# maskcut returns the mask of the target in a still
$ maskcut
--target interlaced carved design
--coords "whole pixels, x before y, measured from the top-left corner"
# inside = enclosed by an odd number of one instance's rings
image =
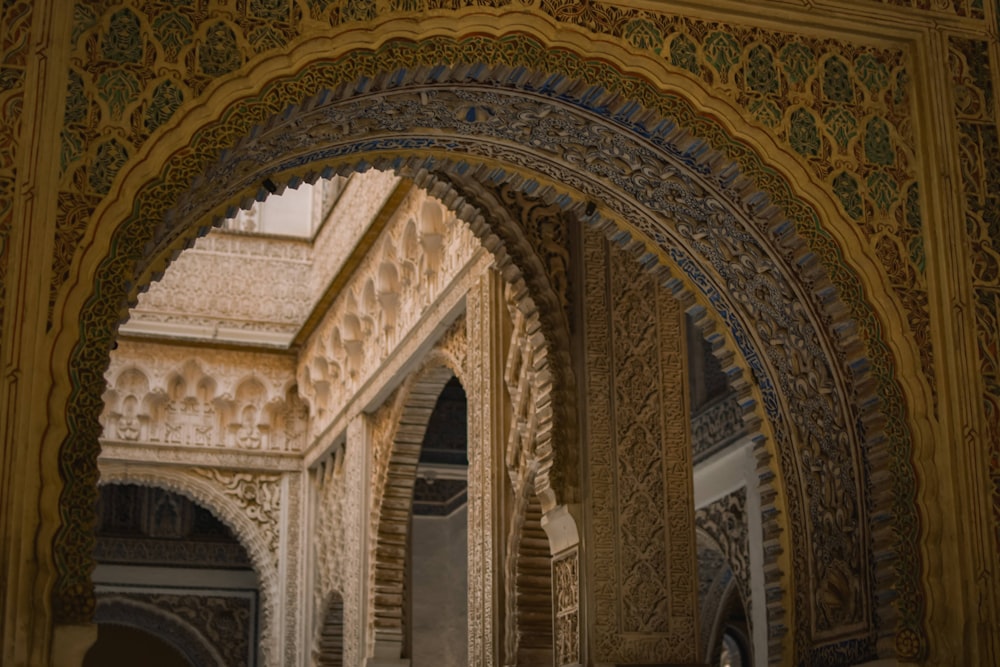
[[[627,252],[590,230],[584,238],[587,378],[588,457],[593,569],[590,575],[594,599],[594,661],[619,663],[660,662],[694,662],[697,658],[695,565],[692,472],[684,343],[683,312],[672,294],[646,273],[636,274],[635,262]]]
[[[290,379],[294,373],[294,359],[287,355],[212,349],[210,353],[193,352],[189,349],[148,342],[122,341],[112,355],[104,401],[102,442],[111,442],[269,452],[301,452],[306,444],[309,416],[307,408]]]

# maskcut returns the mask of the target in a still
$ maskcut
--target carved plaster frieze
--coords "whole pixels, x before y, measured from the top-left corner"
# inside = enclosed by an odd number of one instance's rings
[[[356,269],[308,340],[300,357],[297,376],[304,395],[311,405],[316,432],[325,429],[337,413],[382,366],[414,327],[421,322],[430,307],[475,258],[479,245],[469,228],[439,202],[422,191],[412,190]]]
[[[282,527],[281,506],[282,491],[281,486],[282,475],[222,470],[211,468],[191,468],[189,473],[209,481],[237,505],[244,516],[255,524],[264,537],[276,563],[280,553],[280,540]]]
[[[307,407],[294,386],[294,358],[285,354],[202,348],[190,348],[145,341],[122,340],[112,355],[102,417],[104,441],[121,443],[135,443],[151,453],[150,446],[164,446],[164,451],[158,455],[170,460],[169,447],[187,447],[203,451],[216,450],[222,457],[235,451],[288,453],[301,451],[306,443],[309,415]]]
[[[308,241],[237,235],[214,230],[177,258],[159,281],[153,283],[131,311],[129,322],[121,327],[122,334],[138,333],[217,341],[252,341],[256,339],[272,345],[279,345],[291,340],[307,316],[314,300],[312,295],[301,287],[308,281],[311,268],[311,255]]]

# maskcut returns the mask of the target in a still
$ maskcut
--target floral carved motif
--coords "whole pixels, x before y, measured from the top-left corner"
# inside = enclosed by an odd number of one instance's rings
[[[696,613],[697,607],[690,441],[683,345],[683,314],[675,298],[646,273],[637,273],[635,262],[628,254],[591,231],[585,235],[587,396],[592,539],[596,661],[606,662],[693,661],[697,660]]]
[[[552,562],[553,578],[553,591],[555,635],[555,662],[557,666],[578,664],[580,660],[580,624],[579,553],[578,548],[567,553]]]
[[[103,440],[112,443],[131,443],[149,445],[176,445],[202,448],[270,452],[299,452],[305,448],[309,418],[307,406],[289,382],[294,373],[294,360],[289,355],[216,350],[206,353],[193,352],[189,349],[151,342],[122,341],[113,353],[105,399]]]
[[[213,469],[193,468],[191,473],[211,482],[240,507],[244,516],[256,524],[265,538],[276,561],[278,557],[281,528],[281,475],[274,475]]]
[[[749,611],[751,599],[750,595],[749,548],[746,508],[746,488],[741,488],[697,510],[695,514],[695,522],[698,529],[708,535],[720,550],[737,581],[741,598]]]

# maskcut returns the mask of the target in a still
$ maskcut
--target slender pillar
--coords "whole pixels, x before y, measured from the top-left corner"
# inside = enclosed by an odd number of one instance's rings
[[[304,665],[307,655],[303,623],[305,603],[304,591],[302,586],[305,548],[302,529],[303,523],[304,495],[303,472],[292,472],[283,474],[281,485],[282,498],[279,543],[279,597],[277,604],[276,630],[280,636],[279,643],[282,648],[282,664],[288,667]]]
[[[503,478],[506,473],[503,464],[510,410],[507,402],[504,384],[504,345],[509,336],[509,327],[500,276],[494,271],[486,271],[474,284],[467,298],[467,309],[469,384],[467,388],[469,429],[468,516],[469,666],[492,667],[502,664],[503,585],[497,564],[502,562],[505,508]]]

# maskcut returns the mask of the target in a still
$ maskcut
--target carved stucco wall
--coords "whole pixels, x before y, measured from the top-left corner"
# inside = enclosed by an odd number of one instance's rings
[[[959,144],[961,159],[961,200],[967,244],[975,260],[971,263],[972,303],[955,303],[956,309],[973,308],[976,319],[976,339],[981,377],[982,408],[986,417],[985,441],[991,443],[984,457],[989,463],[994,524],[994,549],[1000,559],[1000,113],[996,75],[1000,68],[995,55],[991,64],[989,41],[956,36],[949,38],[949,66],[953,97],[953,121]]]
[[[163,48],[164,57],[170,60],[176,66],[179,61],[177,56],[181,48],[188,49],[192,59],[198,61],[196,67],[222,67],[222,69],[212,70],[217,72],[238,66],[245,58],[249,58],[251,53],[264,52],[272,46],[276,48],[282,43],[287,41],[294,30],[290,25],[301,18],[303,22],[316,21],[326,18],[335,23],[351,18],[350,11],[361,11],[361,6],[353,6],[349,9],[335,3],[324,8],[318,3],[309,5],[309,11],[305,12],[293,11],[291,6],[286,9],[269,9],[250,2],[249,6],[244,6],[234,11],[243,12],[236,22],[239,29],[235,32],[233,38],[238,46],[244,46],[244,51],[240,54],[239,62],[217,61],[206,55],[201,59],[202,53],[208,54],[208,49],[199,50],[206,41],[210,41],[214,44],[220,44],[224,46],[229,38],[224,30],[215,30],[210,36],[208,27],[198,38],[205,41],[192,40],[186,37],[184,21],[179,22],[181,27],[173,32],[168,31],[162,34],[171,35],[180,35],[171,42],[167,39],[167,46]],[[634,18],[635,14],[627,11],[613,10],[597,6],[588,10],[589,14],[587,20],[593,25],[604,26],[610,24],[612,28],[619,30],[622,35],[627,37],[640,44],[644,43],[645,35],[650,33],[645,29],[638,29],[626,31],[624,27],[628,24],[625,17]],[[92,185],[91,181],[100,185],[101,180],[107,177],[108,171],[114,171],[116,166],[121,166],[115,161],[122,162],[120,153],[115,154],[121,144],[117,147],[113,145],[96,148],[85,140],[82,145],[90,146],[88,155],[95,163],[110,165],[110,169],[102,171],[99,169],[95,170],[96,176],[94,181],[85,174],[82,176],[77,173],[77,181],[85,188]],[[76,203],[77,205],[74,215],[78,216],[74,219],[72,215],[65,216],[64,225],[67,230],[75,229],[77,234],[85,223],[88,213],[87,206],[92,204],[100,197],[96,196],[85,197],[65,196],[61,199],[67,204],[66,208],[73,210],[71,204]],[[969,14],[975,17],[979,15],[975,4],[956,3],[951,7],[947,7],[943,4],[931,6],[927,8],[941,15],[955,13],[960,15]],[[901,606],[905,616],[912,619],[914,615],[919,616],[920,610],[920,598],[915,598],[913,592],[904,590]],[[106,92],[106,100],[102,103],[108,105],[107,115],[109,119],[117,113],[108,101],[113,98],[116,84],[110,81],[114,79],[119,79],[123,77],[119,74],[115,76],[109,76],[103,87]],[[876,160],[873,165],[874,169],[864,180],[866,192],[862,199],[868,198],[871,193],[869,179],[872,174],[880,175],[876,182],[885,182],[885,174],[888,169],[880,168],[889,166]],[[901,447],[903,451],[899,460],[905,461],[906,457],[905,453],[907,449],[905,433],[901,434],[899,430],[899,425],[897,421],[895,434],[890,432],[889,437],[895,439],[892,449],[898,451]],[[575,18],[586,13],[584,12],[574,15],[565,10],[567,6],[556,3],[543,3],[545,9],[554,13],[561,9],[564,13],[560,14],[566,21],[584,20]],[[100,96],[94,92],[99,86],[88,79],[87,85],[80,88],[86,88],[93,100],[93,113],[99,115],[104,112],[101,107]],[[907,486],[913,482],[903,474],[903,480],[897,482],[896,496],[905,499],[909,493],[912,497],[912,489],[908,490]],[[980,330],[984,340],[988,343],[990,334],[989,324],[991,310],[984,306],[982,319],[983,324]],[[97,24],[96,20],[89,5],[81,5],[80,14],[80,23],[85,26],[90,22]],[[274,20],[268,23],[256,22],[250,17],[254,9],[265,12],[270,11]],[[208,77],[202,72],[200,80],[196,75],[191,78],[194,86],[192,90],[200,92],[207,84]],[[898,395],[893,389],[889,381],[888,390],[882,393],[888,403],[898,402]],[[912,521],[908,524],[900,527],[898,532],[905,536],[913,534],[915,524]],[[61,240],[58,246],[64,254],[77,244]],[[113,45],[109,47],[98,38],[93,38],[92,42],[105,51],[119,47]],[[704,74],[719,71],[710,65],[701,63],[698,70]],[[884,375],[889,370],[887,366],[878,367],[879,361],[876,355],[872,355],[876,366],[876,372]],[[912,246],[902,233],[898,239],[897,245],[904,245],[908,248]],[[128,45],[126,45],[124,59],[132,64],[139,65],[136,61],[128,61],[132,56]],[[79,125],[85,124],[78,114],[66,117]],[[860,152],[865,154],[859,163],[866,160],[872,162],[868,153],[868,149],[865,145]],[[896,518],[906,515],[905,507],[896,506]],[[148,128],[141,128],[134,134],[144,140]],[[994,393],[988,386],[984,393],[984,400],[989,401]],[[144,13],[141,18],[136,20],[143,26],[147,26],[149,20]],[[988,345],[984,345],[983,360],[988,366]],[[169,87],[161,87],[161,96],[165,96],[170,92]],[[182,17],[192,26],[197,17]],[[903,570],[914,567],[914,562],[907,562],[903,564]],[[697,43],[703,50],[694,49],[697,56],[704,52],[704,44]],[[165,8],[160,8],[154,3],[149,3],[149,7],[162,10],[165,15]],[[246,34],[255,36],[251,39],[246,37],[236,38],[237,32],[241,35]],[[142,43],[151,45],[147,48],[154,48],[152,44],[160,44],[159,40]],[[379,11],[379,7],[373,4],[371,11],[373,15]],[[149,126],[156,126],[155,113]],[[598,12],[597,16],[601,21],[593,21],[594,12]],[[894,131],[891,127],[889,132],[890,138],[894,137]],[[851,171],[852,177],[864,176],[860,173],[856,174]],[[926,3],[912,3],[922,8]],[[63,271],[56,271],[56,276],[63,276]],[[846,197],[848,201],[854,201],[853,195]],[[877,147],[872,152],[876,155],[880,155]],[[892,165],[897,164],[898,157],[894,157]],[[94,415],[94,404],[88,407]],[[879,81],[882,76],[876,75],[874,81]],[[146,86],[146,90],[153,90],[153,85]],[[982,293],[988,296],[988,289],[983,289]],[[873,135],[881,135],[881,130],[877,130]],[[845,188],[843,192],[851,193],[850,188]],[[110,27],[110,15],[108,21],[104,25]],[[887,160],[884,154],[878,160]],[[96,81],[99,77],[95,74],[92,79]],[[123,119],[126,115],[123,109],[121,115]],[[85,111],[83,117],[84,120],[89,112]],[[655,39],[651,48],[655,51]],[[170,51],[175,45],[178,51]],[[906,542],[907,538],[902,536],[901,541]],[[169,25],[169,20],[160,26]],[[126,132],[126,136],[132,137],[133,135]],[[160,58],[160,50],[155,53]],[[906,549],[899,550],[904,552],[904,561]],[[96,127],[98,121],[92,121]],[[919,636],[913,640],[919,642]],[[909,241],[913,241],[915,237],[911,237]],[[247,44],[253,44],[251,49]],[[877,347],[877,342],[871,344]],[[843,183],[850,183],[844,179]],[[851,64],[855,63],[852,57]],[[61,239],[67,238],[64,234]],[[895,418],[899,419],[898,412]],[[749,51],[746,55],[749,59]],[[124,89],[128,90],[128,84]],[[851,170],[845,169],[845,173]],[[892,254],[886,254],[888,258]],[[837,176],[831,175],[832,179]],[[326,14],[327,10],[331,14]],[[145,126],[145,121],[141,124]],[[59,279],[54,282],[59,283]],[[866,326],[864,321],[862,326]],[[97,362],[98,367],[101,362]],[[809,135],[808,131],[804,134]],[[913,553],[917,552],[914,548]],[[81,30],[81,34],[85,31]]]
[[[461,274],[468,271],[480,247],[468,226],[424,192],[413,189],[395,212],[383,232],[358,265],[305,344],[299,357],[297,376],[304,395],[312,407],[314,432],[323,432],[359,389],[371,381],[372,377],[398,349],[400,345],[428,315],[428,309]]]
[[[17,174],[16,161],[21,131],[21,116],[23,109],[32,7],[32,2],[15,2],[4,4],[0,18],[0,28],[4,37],[1,49],[0,72],[3,82],[0,89],[0,133],[5,139],[5,149],[0,152],[0,231],[0,323],[3,323],[9,247],[9,238],[13,217],[14,191]]]

